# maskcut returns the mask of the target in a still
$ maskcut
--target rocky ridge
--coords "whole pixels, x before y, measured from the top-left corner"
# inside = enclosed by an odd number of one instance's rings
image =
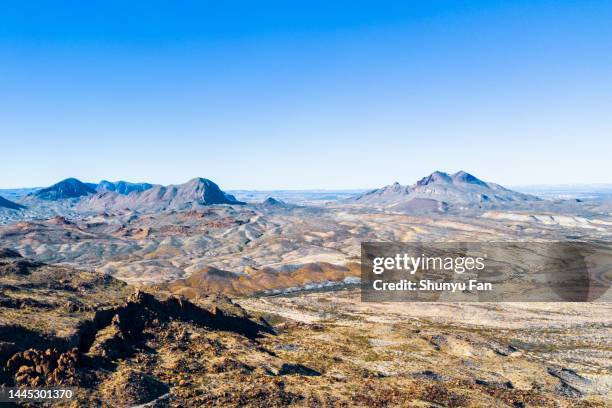
[[[189,300],[159,287],[132,288],[107,275],[32,261],[9,249],[0,249],[0,381],[3,386],[70,386],[76,391],[73,401],[59,401],[55,406],[131,407],[146,404],[151,407],[214,406],[249,406],[256,407],[315,406],[481,406],[604,407],[606,387],[596,378],[557,364],[544,365],[515,342],[490,329],[475,332],[471,326],[451,327],[427,318],[406,319],[407,315],[378,303],[364,310],[362,302],[351,300],[357,295],[349,291],[315,293],[299,297],[248,298],[240,301],[246,308],[224,296],[205,290],[189,294]],[[372,317],[386,316],[384,322]]]
[[[172,391],[173,406],[183,406],[198,396],[197,389],[185,379],[189,370],[182,362],[177,365],[169,360],[181,350],[191,355],[188,363],[203,362],[202,374],[215,376],[233,372],[269,377],[286,375],[298,372],[316,373],[306,367],[282,360],[259,345],[259,338],[275,334],[275,330],[263,319],[251,317],[246,311],[225,296],[206,294],[190,301],[180,297],[159,293],[155,295],[131,288],[109,276],[30,261],[13,250],[1,249],[0,257],[0,385],[5,386],[39,387],[44,386],[70,386],[75,388],[75,398],[79,406],[130,406],[151,402]],[[257,393],[250,398],[260,400],[268,398]],[[141,361],[150,361],[147,366],[138,366]],[[200,400],[217,398],[209,395]]]
[[[513,191],[494,183],[485,182],[466,172],[462,171],[453,174],[437,171],[419,180],[413,185],[407,186],[397,183],[367,192],[345,201],[348,203],[379,207],[395,211],[424,212],[445,212],[450,208],[493,208],[502,207],[510,204],[516,208],[522,205],[532,205],[542,200],[534,196]]]
[[[102,180],[96,187],[97,192],[107,191],[111,191],[120,194],[125,195],[129,194],[133,192],[141,192],[149,189],[153,187],[153,185],[149,183],[132,183],[124,181],[111,182],[106,180]]]
[[[157,185],[142,191],[134,191],[126,195],[110,191],[103,191],[80,202],[78,208],[84,211],[103,211],[129,209],[144,212],[153,212],[169,210],[183,210],[216,204],[244,204],[231,195],[223,192],[218,185],[208,179],[200,178],[195,178],[183,184],[163,186]]]

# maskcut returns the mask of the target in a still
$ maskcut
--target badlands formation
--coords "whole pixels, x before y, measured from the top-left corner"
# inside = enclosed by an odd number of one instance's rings
[[[485,182],[465,172],[450,174],[435,172],[412,185],[394,185],[336,200],[307,198],[290,202],[269,198],[255,202],[223,191],[214,182],[199,177],[181,185],[116,182],[85,183],[74,179],[0,200],[0,246],[4,248],[0,265],[0,354],[3,385],[69,384],[77,388],[80,404],[174,406],[384,406],[605,407],[612,401],[612,308],[606,303],[561,304],[361,303],[358,295],[361,241],[609,241],[612,231],[609,203],[599,201],[544,199]]]

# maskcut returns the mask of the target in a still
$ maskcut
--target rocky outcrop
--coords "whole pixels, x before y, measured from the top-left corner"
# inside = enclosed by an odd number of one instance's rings
[[[84,382],[89,381],[88,372],[115,360],[128,357],[146,348],[145,343],[152,333],[164,333],[171,322],[182,322],[215,331],[224,331],[231,332],[249,339],[255,339],[264,333],[273,334],[274,330],[266,323],[253,321],[241,308],[239,313],[227,312],[238,306],[229,303],[229,307],[220,308],[215,306],[210,310],[178,297],[172,296],[161,300],[148,293],[136,291],[121,304],[113,307],[96,310],[92,318],[82,320],[76,329],[72,342],[43,337],[36,338],[39,334],[29,334],[24,328],[0,326],[0,339],[7,337],[11,339],[13,343],[0,343],[0,363],[4,367],[0,376],[0,380],[7,385],[35,387],[65,385],[85,385]],[[87,314],[87,310],[72,307],[68,312],[74,314]],[[182,344],[180,338],[188,339],[184,333],[177,337],[178,345]],[[76,343],[77,347],[70,347],[71,343]],[[47,348],[35,348],[36,344]],[[144,379],[145,383],[151,385],[149,380]],[[3,334],[5,330],[8,337]]]
[[[143,334],[146,328],[156,328],[165,323],[172,321],[180,321],[191,322],[215,330],[231,331],[249,338],[255,338],[264,333],[273,333],[272,328],[264,322],[258,323],[245,316],[227,315],[220,309],[216,308],[212,312],[180,297],[172,296],[164,300],[159,300],[153,295],[138,291],[128,297],[124,304],[116,308],[97,312],[93,320],[84,324],[82,330],[83,334],[80,344],[80,349],[93,355],[113,359],[130,354],[144,339]]]
[[[41,264],[21,257],[21,256],[18,252],[8,249],[0,249],[0,276],[22,276],[29,275],[31,271],[40,266]]]
[[[0,248],[0,259],[15,259],[22,258],[22,257],[19,253],[19,252],[12,250],[8,248]]]
[[[56,385],[76,385],[80,383],[77,377],[77,364],[79,357],[79,351],[75,348],[69,351],[62,353],[55,349],[50,348],[43,351],[42,350],[30,349],[13,355],[6,363],[6,372],[14,377],[14,382],[16,386],[30,387],[36,387]]]

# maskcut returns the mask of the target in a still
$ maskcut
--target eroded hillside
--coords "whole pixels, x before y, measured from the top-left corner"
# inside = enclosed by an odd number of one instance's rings
[[[326,292],[296,296],[241,299],[237,303],[222,295],[198,294],[190,300],[160,292],[137,291],[107,275],[33,262],[5,249],[0,255],[0,334],[2,375],[0,380],[4,386],[67,386],[75,389],[75,397],[58,405],[79,406],[127,407],[145,404],[149,406],[245,406],[252,407],[293,406],[384,407],[388,406],[503,407],[604,407],[610,398],[609,347],[601,342],[610,337],[610,307],[589,308],[572,305],[555,314],[544,306],[529,307],[441,305],[369,305],[359,302],[357,291]],[[581,349],[581,360],[575,360],[575,348]]]

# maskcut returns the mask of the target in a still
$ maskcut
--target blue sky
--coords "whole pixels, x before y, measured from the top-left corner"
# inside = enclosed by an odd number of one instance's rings
[[[398,181],[407,184],[435,170],[456,171],[463,168],[486,180],[507,184],[612,183],[612,1],[357,1],[115,1],[8,1],[0,3],[0,188],[47,185],[72,175],[88,182],[104,179],[177,183],[198,176],[211,178],[227,189],[370,188]]]

